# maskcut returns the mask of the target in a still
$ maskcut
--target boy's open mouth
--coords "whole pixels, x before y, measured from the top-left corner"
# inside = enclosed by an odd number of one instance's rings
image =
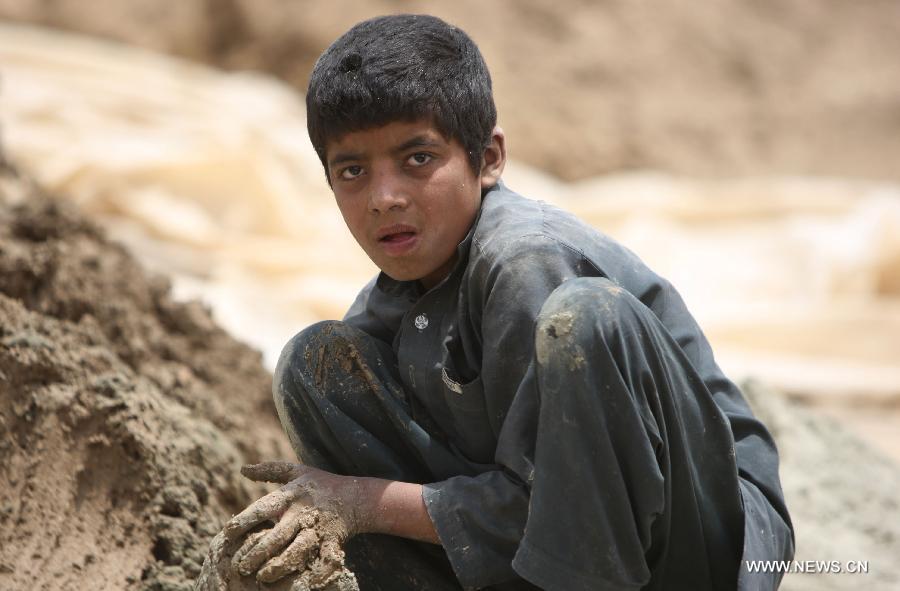
[[[383,237],[379,240],[380,242],[393,243],[399,243],[409,239],[415,235],[415,232],[399,232],[390,234]]]
[[[411,225],[403,224],[394,224],[392,225],[383,227],[378,230],[376,234],[376,238],[378,242],[387,243],[399,243],[408,240],[417,234],[417,229]]]
[[[388,256],[402,256],[410,252],[415,247],[418,242],[418,230],[413,226],[405,224],[394,224],[379,229],[376,234],[376,239]]]

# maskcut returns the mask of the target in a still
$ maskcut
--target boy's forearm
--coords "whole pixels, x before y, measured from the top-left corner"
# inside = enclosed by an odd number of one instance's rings
[[[441,544],[422,497],[422,485],[374,478],[358,478],[354,481],[358,487],[358,517],[360,533],[376,533],[392,535],[435,544]]]

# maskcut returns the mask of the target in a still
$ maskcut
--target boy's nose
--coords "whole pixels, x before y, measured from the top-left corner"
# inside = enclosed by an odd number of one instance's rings
[[[370,183],[369,208],[371,212],[385,212],[390,210],[403,209],[408,205],[409,200],[403,185],[394,175],[387,173],[375,173]]]

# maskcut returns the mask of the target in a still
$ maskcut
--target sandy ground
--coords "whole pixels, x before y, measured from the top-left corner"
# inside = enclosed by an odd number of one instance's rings
[[[895,589],[900,583],[900,572],[894,558],[900,550],[900,505],[896,493],[900,484],[900,468],[897,463],[865,443],[836,420],[777,395],[760,383],[746,382],[742,386],[755,411],[770,429],[778,446],[781,459],[780,471],[786,500],[795,526],[797,547],[796,560],[836,561],[845,569],[843,573],[817,574],[807,573],[787,574],[781,589],[802,591],[852,589]],[[847,572],[851,561],[865,562],[869,572],[857,574]]]

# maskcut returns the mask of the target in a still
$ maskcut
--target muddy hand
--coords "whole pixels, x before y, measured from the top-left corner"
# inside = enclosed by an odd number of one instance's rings
[[[301,464],[284,461],[273,461],[256,464],[244,464],[241,469],[241,474],[247,478],[259,482],[269,482],[285,484],[302,475],[307,467]]]
[[[300,464],[285,462],[267,462],[243,467],[242,474],[252,480],[283,483],[282,487],[258,500],[227,523],[222,532],[228,542],[236,541],[249,530],[266,521],[276,522],[273,528],[250,535],[233,557],[233,565],[243,575],[248,576],[258,570],[257,579],[263,582],[272,582],[294,572],[303,572],[311,589],[320,588],[342,572],[343,554],[339,547],[354,531],[353,491],[352,480]]]

